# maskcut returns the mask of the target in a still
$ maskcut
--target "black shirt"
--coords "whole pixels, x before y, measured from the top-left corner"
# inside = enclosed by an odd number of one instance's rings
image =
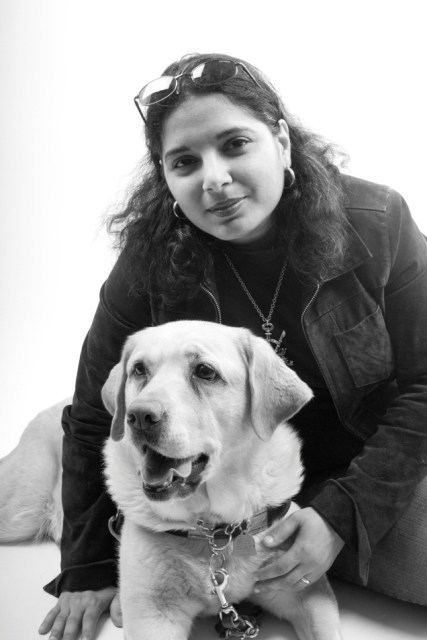
[[[282,346],[286,346],[286,358],[292,362],[292,369],[313,389],[314,397],[291,421],[303,441],[302,456],[306,472],[306,485],[324,476],[347,467],[353,457],[361,451],[363,443],[342,426],[330,394],[305,336],[302,321],[303,306],[302,301],[302,284],[292,269],[287,266],[271,320],[274,326],[272,337],[277,340],[284,329],[286,333]],[[234,245],[222,242],[215,253],[215,269],[223,324],[248,328],[258,336],[265,337],[262,327],[263,321],[224,256],[225,251],[264,316],[268,316],[285,258],[283,249],[273,247],[269,240],[249,245]]]

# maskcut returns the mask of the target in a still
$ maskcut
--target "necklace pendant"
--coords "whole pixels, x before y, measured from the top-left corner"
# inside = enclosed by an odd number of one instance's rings
[[[275,352],[284,362],[287,366],[291,367],[294,363],[286,357],[287,348],[282,346],[282,342],[286,335],[286,331],[283,330],[280,336],[279,340],[271,339],[271,337],[268,341],[271,345]]]
[[[288,367],[292,367],[294,364],[294,362],[286,357],[286,348],[279,348],[278,350],[276,346],[275,352],[282,360]]]
[[[262,325],[262,328],[265,333],[265,337],[268,343],[269,342],[270,343],[272,341],[271,336],[274,329],[274,325],[269,321],[265,321]]]

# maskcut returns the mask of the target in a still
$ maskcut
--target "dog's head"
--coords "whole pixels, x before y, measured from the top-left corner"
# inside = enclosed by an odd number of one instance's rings
[[[130,337],[125,345],[120,363],[112,371],[103,389],[104,403],[113,416],[111,434],[112,441],[126,441],[137,456],[144,493],[152,502],[186,498],[193,494],[199,486],[221,467],[221,461],[243,447],[250,438],[268,440],[278,425],[292,417],[312,396],[310,389],[275,353],[267,342],[245,330],[201,321],[180,321],[142,330]]]

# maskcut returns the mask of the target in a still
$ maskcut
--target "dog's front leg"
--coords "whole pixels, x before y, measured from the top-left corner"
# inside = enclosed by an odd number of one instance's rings
[[[290,589],[267,592],[251,597],[252,600],[280,618],[288,620],[293,626],[299,640],[342,640],[338,608],[334,594],[325,575],[318,581],[302,591],[295,591]]]
[[[194,619],[200,612],[200,608],[197,604],[186,601],[182,601],[178,594],[172,603],[169,598],[170,592],[167,598],[160,592],[157,585],[146,585],[146,590],[139,587],[134,588],[123,579],[120,594],[122,605],[124,640],[187,640],[189,636],[191,627]]]
[[[182,601],[179,596],[172,602],[161,597],[155,598],[156,586],[150,594],[138,594],[138,590],[130,592],[125,586],[121,591],[124,636],[125,640],[188,640],[191,628],[194,619],[200,612],[200,605],[194,602]]]
[[[192,623],[190,618],[183,619],[182,617],[172,612],[163,612],[153,611],[152,615],[140,615],[128,608],[123,613],[123,631],[125,640],[187,640],[189,636]],[[174,615],[174,619],[170,619],[170,615]]]
[[[202,610],[202,604],[180,562],[166,545],[159,543],[159,534],[153,534],[125,519],[120,546],[120,595],[122,610],[124,636],[126,640],[187,640],[194,619]]]

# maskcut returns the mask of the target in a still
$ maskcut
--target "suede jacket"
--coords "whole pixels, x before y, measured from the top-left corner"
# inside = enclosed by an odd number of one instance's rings
[[[310,503],[334,528],[358,556],[360,579],[366,584],[372,549],[397,520],[409,502],[417,485],[427,472],[427,245],[424,237],[416,226],[402,197],[390,188],[354,178],[342,176],[346,196],[349,242],[344,263],[339,266],[331,264],[328,274],[314,286],[307,287],[301,311],[301,321],[305,335],[329,390],[343,426],[364,442],[363,449],[340,478],[328,479]],[[61,548],[61,574],[44,588],[55,596],[66,590],[100,589],[116,582],[115,543],[107,528],[107,521],[115,509],[105,489],[102,476],[102,446],[109,434],[111,419],[102,405],[100,390],[114,364],[118,361],[126,336],[142,328],[180,319],[198,319],[221,322],[221,310],[214,275],[201,287],[199,296],[173,309],[159,307],[146,297],[130,297],[120,256],[101,292],[100,301],[93,323],[84,343],[80,360],[73,404],[64,411],[63,484],[64,527]]]

